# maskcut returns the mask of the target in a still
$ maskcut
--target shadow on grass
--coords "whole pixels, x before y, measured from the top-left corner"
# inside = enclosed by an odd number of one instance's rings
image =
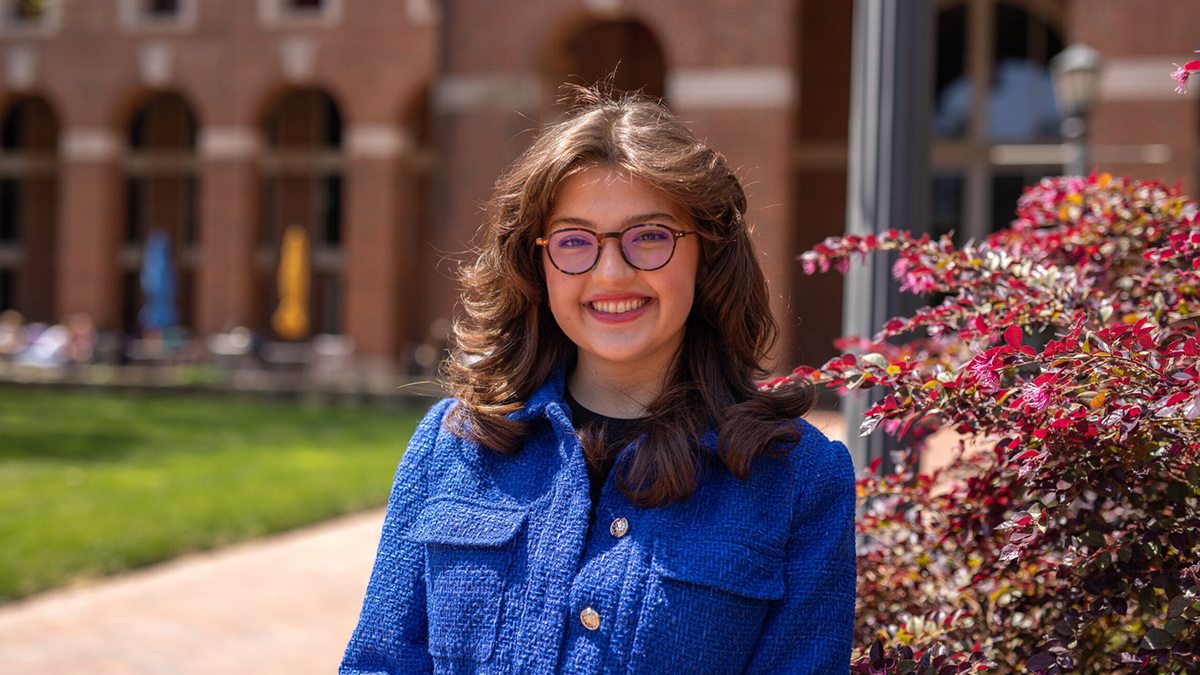
[[[4,442],[0,446],[0,461],[11,460],[65,461],[76,462],[103,462],[120,460],[128,456],[137,441],[141,440],[140,435],[113,429],[69,432],[51,436],[44,431],[18,429],[4,431]]]

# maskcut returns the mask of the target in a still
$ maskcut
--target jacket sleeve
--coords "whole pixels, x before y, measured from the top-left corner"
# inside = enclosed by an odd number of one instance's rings
[[[849,668],[856,595],[856,569],[854,520],[856,495],[853,465],[845,445],[820,438],[820,442],[807,446],[796,460],[797,493],[784,565],[785,597],[770,609],[748,673],[847,673]],[[814,428],[808,433],[819,434]]]
[[[404,534],[418,517],[428,495],[429,468],[434,448],[442,429],[444,416],[452,401],[443,400],[432,408],[418,426],[401,461],[394,480],[377,553],[358,624],[352,634],[338,673],[345,675],[432,672],[432,666],[427,645],[425,582],[425,553],[422,546],[406,539]]]

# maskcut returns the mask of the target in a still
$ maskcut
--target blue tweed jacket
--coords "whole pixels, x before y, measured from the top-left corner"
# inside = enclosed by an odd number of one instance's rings
[[[662,508],[641,508],[628,501],[611,481],[603,488],[593,525],[589,528],[590,497],[582,451],[573,429],[560,375],[544,384],[514,417],[537,422],[519,454],[497,455],[442,428],[452,399],[436,404],[418,428],[398,470],[361,616],[344,656],[340,673],[736,673],[847,673],[855,600],[854,501],[853,468],[846,449],[801,420],[802,438],[788,456],[759,458],[747,480],[734,479],[719,461],[707,462],[699,487],[689,500]]]

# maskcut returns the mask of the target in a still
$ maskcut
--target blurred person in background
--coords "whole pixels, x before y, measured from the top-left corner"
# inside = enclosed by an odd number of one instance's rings
[[[64,359],[68,364],[81,365],[92,363],[97,336],[95,325],[90,315],[86,313],[81,312],[68,315],[64,321],[67,333],[67,341],[64,347]]]
[[[23,351],[28,344],[25,324],[23,316],[16,310],[8,309],[0,313],[0,359],[11,360]]]
[[[846,673],[849,665],[855,595],[854,476],[848,451],[800,418],[813,404],[813,389],[799,384],[764,390],[755,385],[777,330],[769,310],[767,285],[750,240],[744,190],[722,155],[704,145],[660,103],[635,96],[614,97],[583,89],[567,119],[549,127],[499,179],[480,231],[480,256],[464,273],[463,318],[456,326],[445,382],[454,396],[435,405],[420,425],[398,469],[365,602],[342,663],[341,673],[494,672]]]

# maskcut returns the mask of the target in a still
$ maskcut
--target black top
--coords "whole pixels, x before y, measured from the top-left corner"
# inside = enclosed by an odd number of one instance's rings
[[[641,434],[646,418],[625,419],[608,417],[585,408],[567,390],[565,398],[571,410],[574,428],[578,431],[588,428],[599,435],[604,454],[599,457],[585,457],[589,476],[591,500],[594,509],[603,486],[612,470],[618,453]]]

